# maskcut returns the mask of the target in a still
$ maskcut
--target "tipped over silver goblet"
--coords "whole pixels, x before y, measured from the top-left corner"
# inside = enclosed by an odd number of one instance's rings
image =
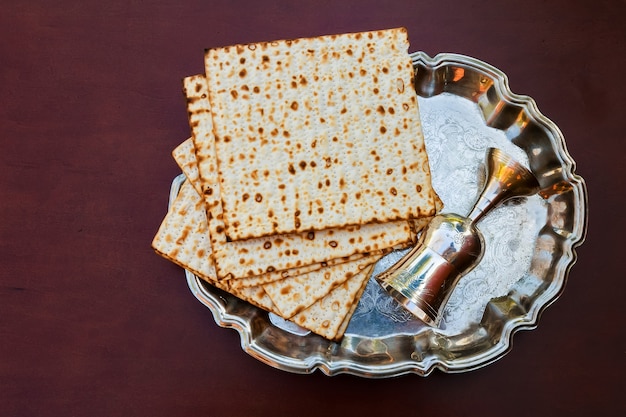
[[[437,214],[422,232],[416,245],[388,270],[378,275],[376,279],[383,288],[387,292],[407,310],[427,324],[435,327],[439,326],[447,302],[459,279],[473,269],[480,261],[484,253],[484,237],[475,224],[493,208],[513,198],[532,195],[539,191],[539,184],[535,176],[527,169],[508,155],[496,148],[489,148],[486,157],[486,176],[484,186],[471,211],[466,217],[452,213]]]

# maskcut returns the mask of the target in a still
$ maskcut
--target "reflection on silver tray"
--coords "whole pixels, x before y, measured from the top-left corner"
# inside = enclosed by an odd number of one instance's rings
[[[310,373],[318,369],[328,375],[347,373],[365,377],[378,378],[413,373],[424,376],[437,369],[447,372],[464,372],[482,367],[498,359],[510,350],[513,334],[518,330],[535,328],[542,311],[559,297],[565,285],[568,273],[576,258],[574,249],[584,241],[587,218],[587,195],[583,179],[574,173],[575,163],[567,152],[564,139],[557,126],[540,113],[532,98],[512,94],[504,73],[474,58],[453,54],[440,54],[432,58],[420,52],[412,54],[423,129],[432,172],[433,185],[444,203],[444,212],[467,212],[479,191],[481,170],[486,148],[500,148],[531,169],[538,178],[542,189],[540,194],[497,208],[479,224],[487,242],[485,256],[477,268],[462,278],[452,294],[439,329],[427,327],[402,309],[371,278],[341,342],[332,342],[300,329],[211,286],[187,271],[188,284],[195,297],[210,309],[218,326],[234,328],[240,333],[242,349],[261,361],[282,370],[298,373]],[[392,253],[378,262],[371,277],[389,268],[403,253]],[[176,195],[183,179],[179,176],[172,184],[170,200]]]

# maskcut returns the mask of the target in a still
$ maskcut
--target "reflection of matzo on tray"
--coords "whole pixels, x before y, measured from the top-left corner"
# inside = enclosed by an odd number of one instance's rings
[[[423,53],[414,53],[412,57],[416,73],[416,85],[427,149],[433,175],[433,184],[445,204],[444,211],[465,212],[477,194],[485,149],[490,146],[498,147],[530,167],[538,175],[542,189],[541,194],[495,209],[478,226],[485,235],[487,248],[484,263],[461,279],[447,306],[443,329],[427,328],[398,307],[370,281],[341,343],[331,342],[313,334],[284,331],[271,322],[266,313],[208,285],[187,271],[187,281],[195,297],[212,310],[218,325],[235,328],[240,334],[243,349],[254,357],[277,368],[298,373],[309,373],[318,369],[328,375],[346,373],[376,378],[412,373],[426,376],[436,368],[448,372],[463,372],[482,367],[496,360],[510,350],[512,336],[517,330],[534,328],[542,311],[562,293],[568,271],[575,260],[575,248],[583,242],[586,230],[587,200],[584,180],[574,173],[574,160],[567,154],[563,137],[557,127],[540,113],[532,99],[514,94],[509,90],[505,75],[498,70],[474,58],[451,54],[442,54],[432,58]],[[381,271],[398,253],[378,262],[376,270]]]

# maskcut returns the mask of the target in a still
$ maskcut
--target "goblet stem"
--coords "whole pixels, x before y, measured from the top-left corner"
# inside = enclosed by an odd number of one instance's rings
[[[535,176],[525,167],[508,155],[495,148],[489,148],[487,154],[486,160],[487,164],[486,181],[480,194],[476,202],[467,217],[475,224],[492,209],[513,198],[532,195],[536,193],[539,189],[539,184]]]

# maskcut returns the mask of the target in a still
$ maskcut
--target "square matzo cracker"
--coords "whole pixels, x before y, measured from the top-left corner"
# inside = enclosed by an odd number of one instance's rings
[[[233,241],[255,237],[414,218],[433,215],[435,211],[428,161],[421,129],[412,62],[407,52],[408,42],[406,29],[395,29],[252,44],[210,49],[205,52],[205,67],[224,222],[226,236]]]

